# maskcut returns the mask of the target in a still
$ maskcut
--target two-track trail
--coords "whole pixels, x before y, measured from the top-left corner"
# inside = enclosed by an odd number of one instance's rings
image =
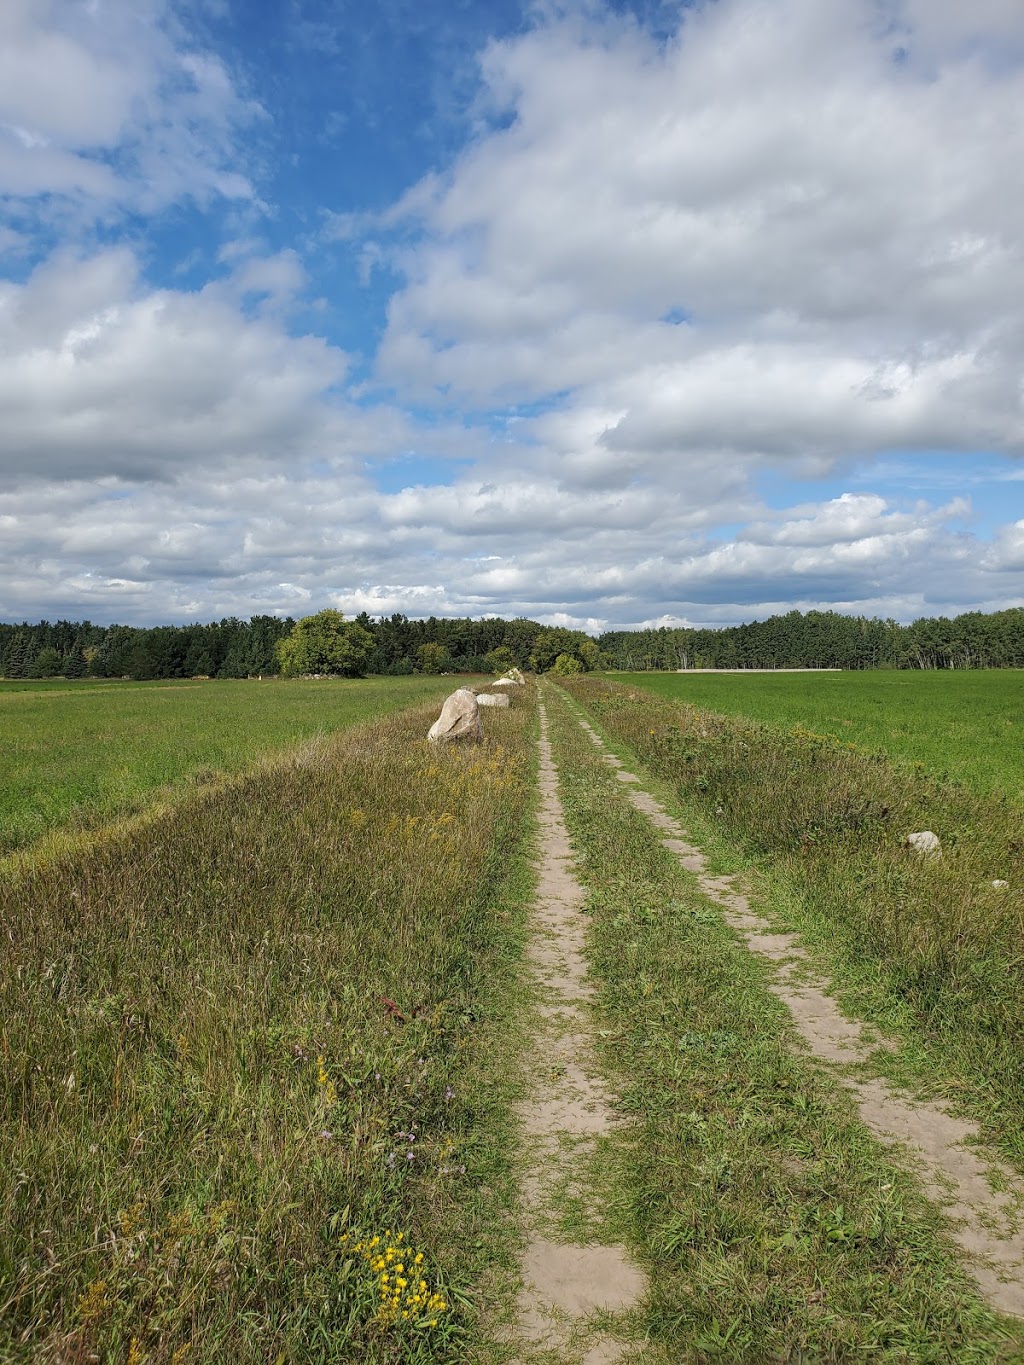
[[[812,1054],[855,1099],[862,1122],[884,1144],[897,1147],[918,1174],[925,1192],[943,1211],[982,1295],[997,1312],[1024,1318],[1024,1237],[1017,1223],[1024,1204],[1024,1180],[996,1157],[979,1149],[977,1127],[950,1114],[943,1106],[906,1097],[881,1079],[862,1080],[849,1073],[849,1064],[867,1060],[875,1044],[864,1037],[861,1024],[844,1016],[828,990],[828,983],[814,977],[797,935],[774,932],[770,924],[754,912],[731,878],[710,876],[704,854],[692,844],[683,828],[606,746],[587,720],[578,722],[625,787],[629,802],[659,830],[662,845],[696,878],[703,894],[715,904],[749,950],[774,965],[768,989],[787,1006],[798,1032]]]
[[[572,1242],[559,1233],[557,1201],[569,1190],[589,1203],[601,1197],[587,1186],[587,1172],[596,1142],[613,1127],[612,1098],[595,1073],[587,1002],[590,992],[583,952],[582,888],[573,873],[573,858],[560,801],[543,702],[541,708],[538,890],[529,956],[538,996],[538,1030],[529,1047],[528,1067],[532,1078],[531,1096],[519,1114],[527,1148],[524,1193],[527,1237],[519,1311],[520,1362],[557,1362],[561,1365],[610,1365],[621,1358],[623,1349],[615,1331],[617,1317],[637,1301],[644,1291],[645,1279],[619,1245],[607,1245],[588,1237],[586,1246]]]

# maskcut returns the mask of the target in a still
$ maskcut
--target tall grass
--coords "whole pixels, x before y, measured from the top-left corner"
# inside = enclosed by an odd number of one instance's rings
[[[269,753],[385,715],[428,698],[440,698],[452,689],[450,678],[410,677],[393,679],[233,680],[141,683],[99,681],[65,682],[0,682],[0,732],[5,740],[0,755],[0,856],[16,851],[53,831],[84,831],[173,793],[189,780],[208,781],[222,771],[236,771]]]
[[[919,1044],[939,1055],[961,1097],[967,1097],[1006,1150],[1024,1166],[1024,921],[1024,809],[1004,797],[987,795],[902,768],[812,732],[771,727],[653,698],[649,693],[590,679],[565,684],[615,739],[629,747],[652,771],[674,784],[682,802],[701,805],[718,826],[791,886],[806,927],[863,981],[871,979],[874,1007],[895,1022],[900,1011],[912,1022]],[[903,846],[907,833],[932,829],[943,840],[942,858],[921,858]],[[996,879],[1010,882],[1007,890],[992,887]]]
[[[5,952],[0,967],[0,1055],[4,1081],[0,1133],[0,1358],[63,1361],[419,1361],[463,1358],[472,1339],[473,1284],[501,1232],[501,1199],[482,1204],[477,1191],[508,1178],[499,1141],[511,1078],[482,1071],[520,940],[514,909],[528,774],[528,707],[488,715],[488,741],[470,749],[430,747],[423,738],[433,707],[318,742],[181,804],[129,834],[106,834],[78,854],[37,862],[0,889]],[[394,1310],[382,1294],[376,1248],[411,1246],[404,1278],[428,1284],[421,1302]]]
[[[1019,1359],[1023,1336],[1019,1325],[1001,1324],[984,1306],[940,1231],[940,1216],[859,1122],[852,1098],[800,1050],[786,1008],[767,990],[765,963],[742,946],[646,818],[636,811],[563,702],[551,706],[552,737],[558,755],[566,816],[588,894],[589,949],[597,985],[599,1046],[633,1124],[615,1134],[617,1180],[608,1201],[630,1229],[651,1281],[640,1330],[659,1361],[698,1362],[974,1362]]]
[[[1024,796],[1024,749],[1019,736],[1024,699],[1024,669],[889,671],[880,670],[785,674],[627,674],[619,680],[648,689],[661,698],[781,726],[799,725],[864,749],[884,752],[899,765],[921,766],[933,776],[948,776],[984,792],[1001,791]]]

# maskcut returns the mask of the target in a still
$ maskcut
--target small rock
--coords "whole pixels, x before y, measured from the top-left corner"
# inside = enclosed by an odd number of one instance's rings
[[[993,879],[990,884],[993,889],[1004,890],[1009,888],[1009,882],[1002,879]]]
[[[482,740],[483,734],[479,714],[477,696],[468,688],[459,688],[445,700],[439,717],[428,733],[428,740],[433,741]]]
[[[942,857],[941,842],[938,836],[933,831],[921,831],[909,834],[904,841],[905,845],[920,855],[931,857]]]
[[[486,707],[493,707],[506,708],[510,707],[510,700],[508,695],[504,693],[498,694],[487,693],[485,692],[477,695],[477,701],[479,706]]]

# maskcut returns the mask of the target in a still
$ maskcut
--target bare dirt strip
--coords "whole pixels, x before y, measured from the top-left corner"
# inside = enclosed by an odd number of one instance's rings
[[[549,1361],[564,1365],[609,1365],[621,1359],[625,1349],[614,1333],[614,1315],[630,1308],[644,1292],[645,1279],[620,1246],[566,1242],[558,1236],[558,1201],[568,1189],[593,1205],[601,1196],[583,1187],[595,1141],[613,1127],[612,1099],[595,1073],[587,1003],[590,993],[583,951],[582,889],[574,875],[572,853],[560,802],[543,703],[541,709],[538,891],[529,956],[538,994],[539,1031],[527,1046],[532,1096],[519,1112],[527,1152],[524,1197],[527,1236],[519,1310],[520,1363]]]
[[[774,932],[770,924],[753,912],[732,878],[709,876],[705,857],[658,801],[637,787],[639,779],[624,768],[587,721],[579,723],[628,789],[628,799],[663,833],[662,843],[698,881],[702,890],[719,908],[750,949],[776,966],[770,989],[788,1008],[800,1034],[814,1056],[835,1067],[835,1079],[854,1093],[862,1121],[881,1141],[898,1145],[918,1172],[927,1193],[950,1218],[952,1236],[966,1254],[966,1263],[988,1303],[1003,1313],[1024,1318],[1024,1236],[1019,1229],[1024,1202],[1024,1181],[998,1158],[981,1150],[976,1126],[954,1116],[939,1104],[915,1100],[897,1092],[883,1080],[860,1081],[839,1068],[867,1060],[879,1043],[864,1036],[864,1025],[843,1015],[828,990],[828,983],[812,974],[798,935]]]

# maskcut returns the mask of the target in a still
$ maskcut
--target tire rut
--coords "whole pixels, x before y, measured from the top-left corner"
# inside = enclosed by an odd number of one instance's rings
[[[573,872],[573,856],[563,816],[545,709],[541,702],[539,846],[538,886],[529,956],[538,991],[540,1029],[528,1045],[528,1064],[533,1077],[532,1094],[519,1110],[528,1163],[523,1185],[527,1230],[518,1313],[520,1365],[548,1360],[567,1365],[610,1365],[622,1359],[626,1348],[609,1325],[607,1315],[625,1312],[643,1296],[647,1281],[619,1245],[565,1243],[551,1236],[558,1193],[585,1178],[587,1158],[599,1136],[613,1131],[613,1098],[596,1074],[587,1004],[590,997],[580,908],[585,895]]]

